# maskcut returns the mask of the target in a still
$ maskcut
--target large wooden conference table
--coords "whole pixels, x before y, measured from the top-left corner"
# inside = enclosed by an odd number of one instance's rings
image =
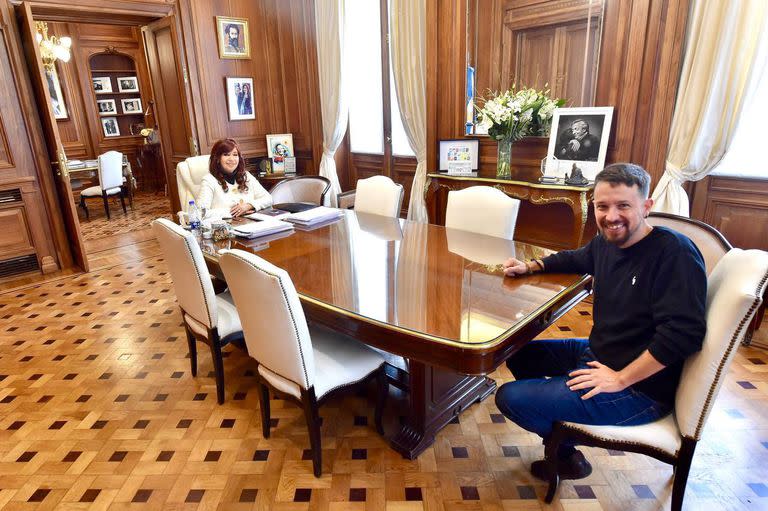
[[[405,374],[409,397],[407,416],[395,434],[388,437],[392,448],[411,460],[434,442],[436,433],[468,407],[493,393],[496,385],[487,375],[588,294],[591,278],[583,274],[539,274],[515,278],[504,277],[500,265],[509,256],[525,259],[544,256],[548,251],[535,246],[433,225],[346,211],[339,221],[310,230],[299,230],[273,239],[206,241],[201,242],[209,267],[221,276],[217,261],[219,248],[237,248],[255,253],[289,272],[301,299],[307,318],[406,359]]]

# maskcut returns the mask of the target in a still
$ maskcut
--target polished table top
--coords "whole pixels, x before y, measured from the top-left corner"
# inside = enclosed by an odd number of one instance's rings
[[[500,264],[510,256],[525,259],[547,255],[545,249],[522,243],[431,225],[346,210],[339,221],[311,230],[300,230],[276,239],[234,239],[215,244],[203,240],[203,249],[209,264],[216,271],[217,249],[229,247],[253,252],[288,272],[305,306],[349,321],[345,330],[354,335],[373,338],[370,343],[402,355],[425,358],[447,349],[466,355],[494,351],[515,340],[515,336],[538,322],[539,330],[558,316],[557,308],[567,303],[571,306],[585,295],[590,277],[576,274],[543,274],[514,278],[504,277]],[[461,364],[443,363],[467,373],[484,373],[492,369],[486,365],[460,368]],[[526,343],[530,338],[517,340]]]

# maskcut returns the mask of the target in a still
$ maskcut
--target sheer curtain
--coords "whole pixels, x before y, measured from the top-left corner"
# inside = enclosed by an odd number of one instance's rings
[[[348,111],[344,87],[345,83],[342,67],[344,48],[344,24],[345,0],[316,0],[315,5],[316,31],[320,93],[323,133],[323,153],[318,174],[330,179],[331,185],[326,201],[331,206],[337,206],[337,196],[341,189],[334,159],[334,155],[346,132]]]
[[[689,200],[681,185],[684,181],[699,180],[708,175],[723,157],[732,140],[756,64],[761,33],[764,28],[768,3],[764,0],[695,0],[690,15],[686,49],[671,130],[665,171],[652,195],[655,202],[652,210],[689,216]]]
[[[392,66],[400,113],[409,143],[416,155],[417,165],[411,189],[408,213],[408,219],[420,222],[428,222],[424,194],[426,179],[426,48],[425,40],[426,32],[426,9],[425,0],[391,0],[391,10],[390,22]]]

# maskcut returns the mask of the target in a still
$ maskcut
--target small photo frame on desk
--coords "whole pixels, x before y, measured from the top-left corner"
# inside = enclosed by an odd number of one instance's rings
[[[470,175],[478,169],[479,157],[479,141],[475,139],[457,139],[455,140],[445,140],[439,141],[439,172],[445,172],[449,175]]]
[[[544,165],[543,176],[548,177],[564,178],[572,172],[574,168],[578,168],[586,179],[593,182],[595,177],[604,167],[610,133],[613,111],[613,107],[582,107],[578,108],[557,108],[554,112],[546,161]]]

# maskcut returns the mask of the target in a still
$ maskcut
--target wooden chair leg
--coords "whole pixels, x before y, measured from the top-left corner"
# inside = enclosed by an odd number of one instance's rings
[[[110,214],[108,201],[108,197],[105,191],[102,196],[105,210],[108,221],[110,218]]]
[[[88,210],[85,197],[81,195],[80,198],[80,205],[83,209],[85,213],[86,217],[86,220],[89,220],[89,210]]]
[[[127,215],[126,205],[125,203],[124,196],[124,192],[121,188],[121,190],[119,195],[122,208],[124,212],[124,215]]]
[[[385,370],[385,366],[383,363],[377,372],[376,376],[378,389],[376,406],[375,411],[375,424],[377,432],[381,435],[384,436],[383,421],[383,413],[388,395],[389,389],[388,377]]]
[[[322,472],[322,454],[320,430],[320,425],[317,402],[313,387],[307,391],[302,391],[301,399],[309,432],[310,444],[312,450],[313,462],[313,470],[315,477],[320,477]]]
[[[557,491],[559,483],[558,465],[558,457],[557,455],[559,446],[564,437],[561,430],[557,424],[555,424],[553,430],[545,444],[545,459],[549,483],[545,499],[545,503],[551,503]]]
[[[259,395],[262,425],[263,438],[270,438],[271,418],[269,388],[259,377]]]
[[[209,336],[211,353],[214,366],[214,370],[216,383],[217,399],[218,404],[224,404],[224,377],[223,360],[220,343],[218,335],[210,337]]]
[[[190,358],[191,369],[191,373],[193,377],[197,376],[197,352],[196,339],[192,333],[189,328],[185,323],[185,327],[187,339]]]
[[[683,438],[680,450],[678,456],[677,464],[675,465],[673,487],[671,503],[671,511],[681,511],[688,478],[693,457],[697,443],[697,441],[689,438]]]

